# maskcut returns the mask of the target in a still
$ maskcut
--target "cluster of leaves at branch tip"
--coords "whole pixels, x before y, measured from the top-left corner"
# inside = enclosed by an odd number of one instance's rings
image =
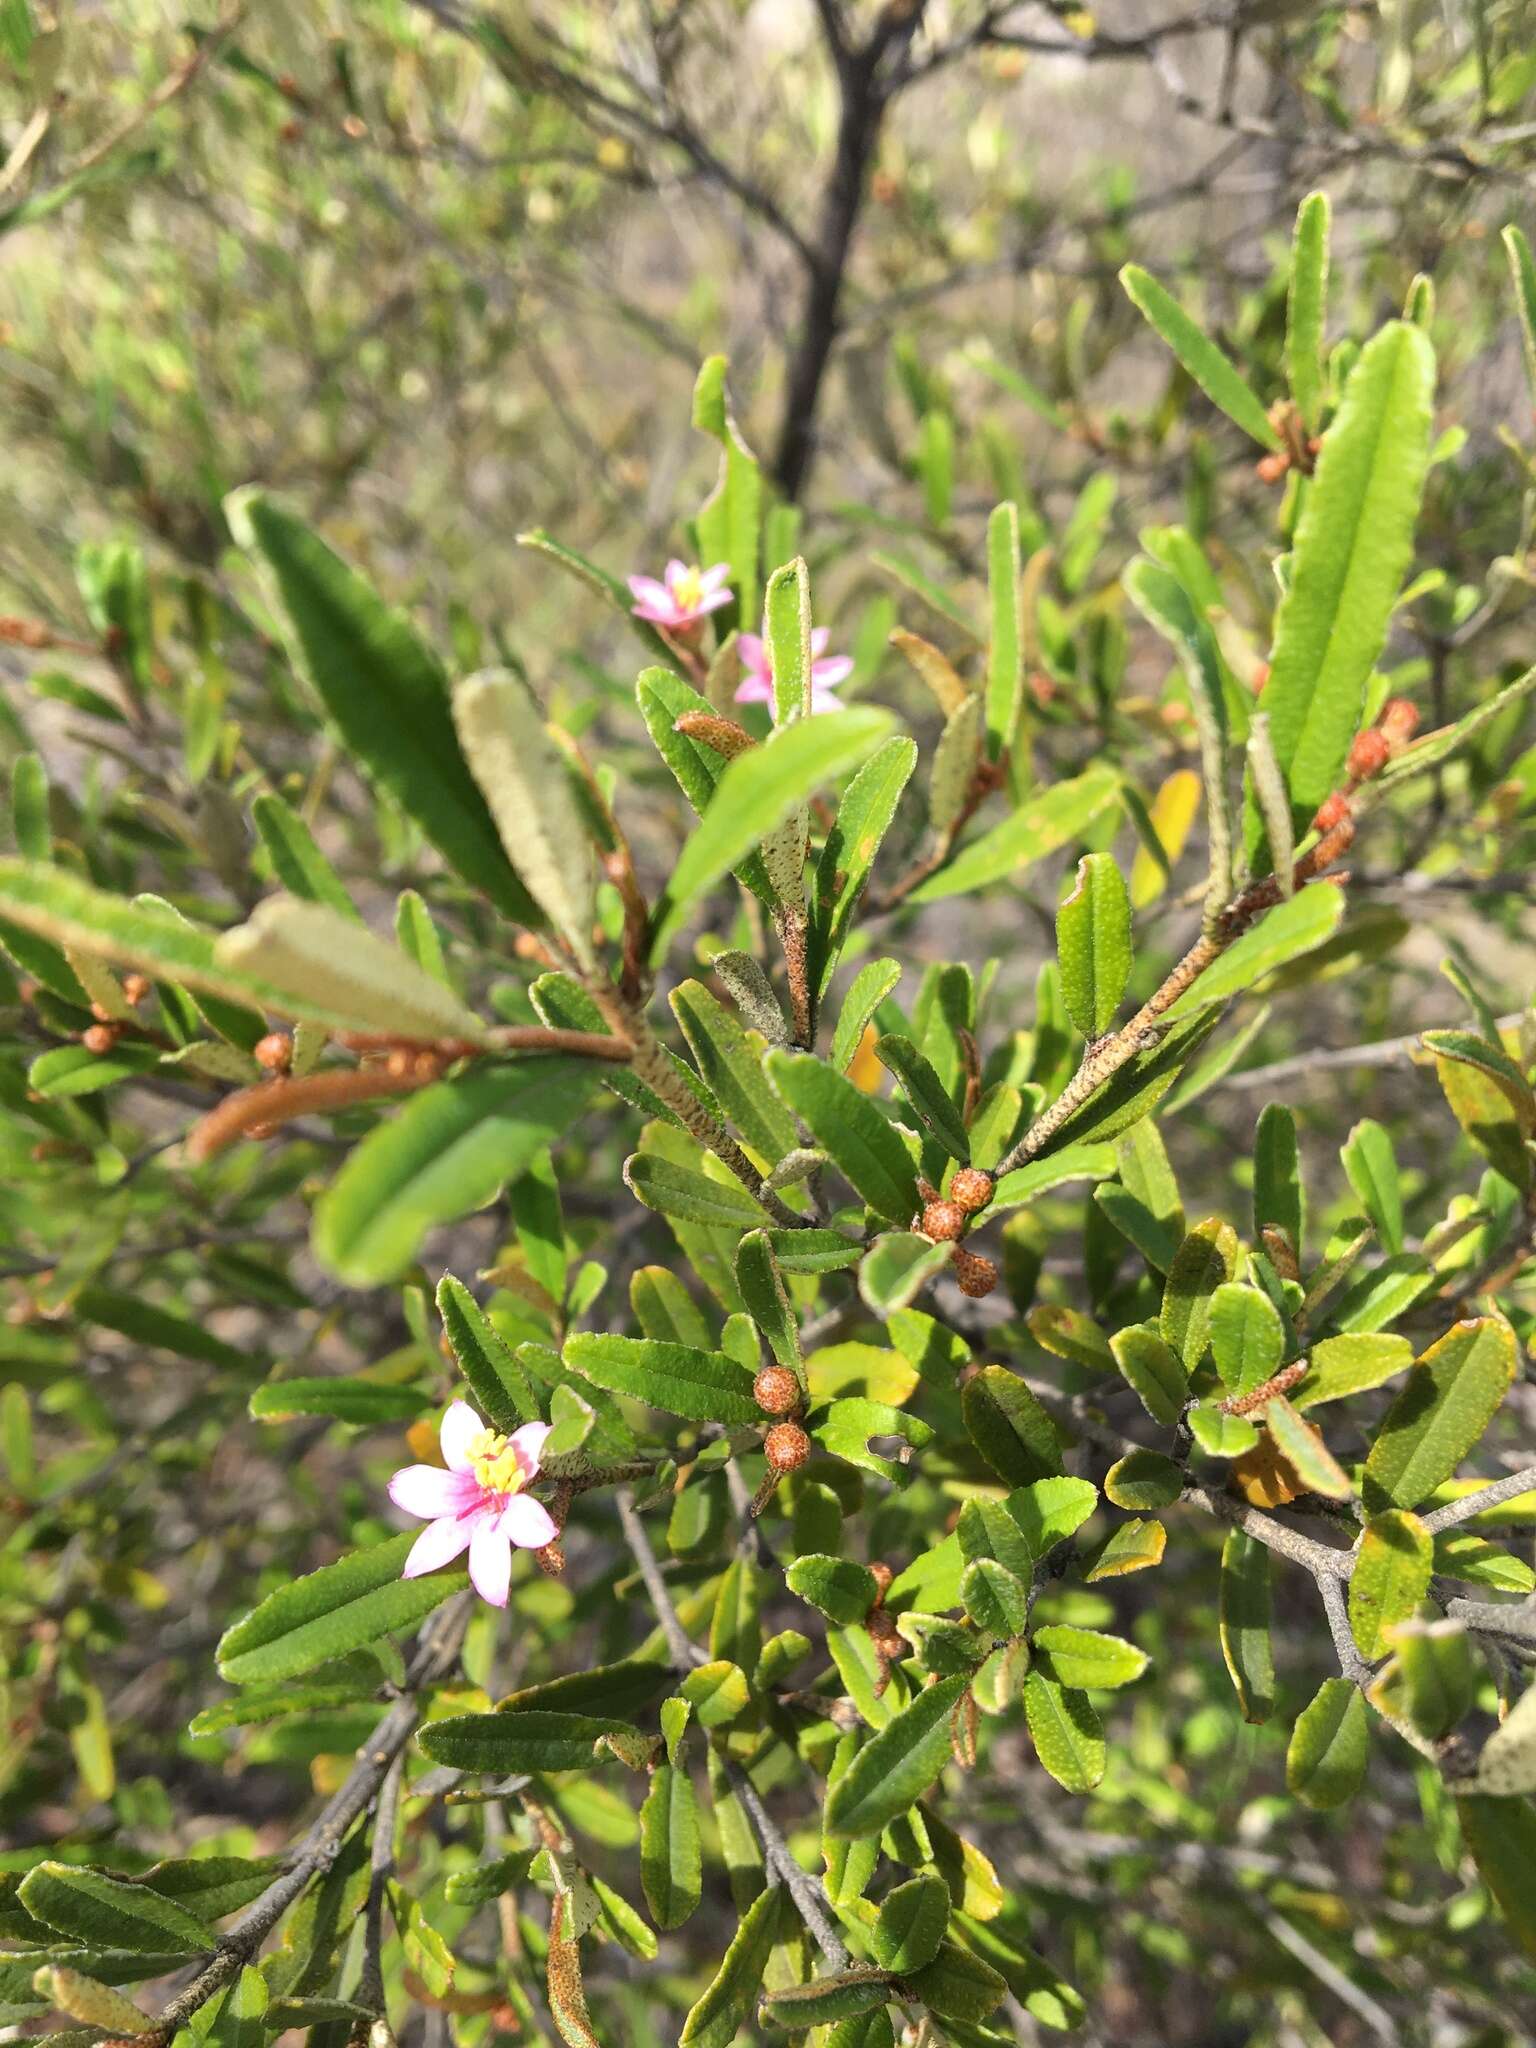
[[[946,414],[921,441],[948,581],[907,576],[877,636],[855,631],[852,572],[771,493],[712,358],[694,412],[718,475],[660,577],[528,535],[540,575],[574,577],[646,664],[596,721],[547,648],[452,663],[297,511],[254,485],[225,506],[239,561],[229,633],[271,668],[347,793],[335,811],[232,739],[223,796],[252,810],[238,922],[151,804],[125,822],[19,748],[0,892],[11,1160],[39,1168],[39,1218],[16,1217],[25,1299],[8,1325],[22,1370],[0,1405],[9,1478],[62,1600],[92,1541],[58,1534],[114,1461],[33,1451],[33,1419],[99,1430],[95,1366],[153,1355],[199,1377],[170,1420],[153,1403],[121,1455],[174,1453],[190,1486],[228,1427],[277,1431],[310,1539],[243,1585],[188,1741],[196,1758],[302,1763],[331,1803],[284,1857],[19,1856],[0,1882],[5,2016],[61,2011],[92,2037],[176,2032],[240,2048],[295,2027],[371,2040],[401,1988],[437,2013],[528,2027],[530,1957],[566,2043],[623,2038],[635,1991],[605,1950],[657,1965],[689,2048],[724,2048],[756,2020],[847,2048],[998,2042],[1007,1998],[1049,2027],[1080,2017],[1052,1887],[1014,1869],[1019,1805],[1071,1841],[1065,1800],[1094,1801],[1088,1846],[1143,1807],[1178,1806],[1192,1856],[1218,1853],[1190,1773],[1248,1723],[1244,1797],[1331,1812],[1382,1774],[1418,1769],[1440,1864],[1485,1886],[1515,1946],[1535,1955],[1536,1691],[1529,1684],[1536,1481],[1503,1431],[1535,1320],[1536,1035],[1462,962],[1399,1076],[1426,1134],[1410,1154],[1388,1104],[1340,1132],[1276,1096],[1238,1120],[1271,1046],[1301,1046],[1406,935],[1337,864],[1392,865],[1432,810],[1438,873],[1512,857],[1536,761],[1515,749],[1536,675],[1467,661],[1419,707],[1414,663],[1391,666],[1435,444],[1435,348],[1415,317],[1327,348],[1328,203],[1302,206],[1268,391],[1144,268],[1122,273],[1214,447],[1246,435],[1286,484],[1276,546],[1240,576],[1208,527],[1148,525],[1123,569],[1095,571],[1109,510],[1060,536],[1021,491],[963,529]],[[172,729],[170,595],[141,557],[90,555],[80,573],[157,722]],[[33,1646],[96,1811],[117,1796],[104,1698],[45,1602]],[[1136,1706],[1159,1683],[1200,1706],[1184,1750]],[[307,1455],[352,1431],[367,1454],[322,1500]],[[1132,631],[1164,699],[1115,702]],[[157,2020],[116,1987],[198,1970]],[[179,1124],[129,1153],[143,1090]],[[91,1594],[90,1618],[151,1576],[136,1560]],[[1032,916],[1048,942],[1029,988],[1012,951]],[[295,1303],[322,1309],[292,1345],[263,1331]],[[942,952],[972,930],[1010,935],[975,963]],[[1510,231],[1523,319],[1536,303],[1526,245]],[[291,1260],[255,1222],[298,1219]],[[17,1726],[55,1714],[28,1691]],[[63,1369],[77,1331],[92,1371]]]

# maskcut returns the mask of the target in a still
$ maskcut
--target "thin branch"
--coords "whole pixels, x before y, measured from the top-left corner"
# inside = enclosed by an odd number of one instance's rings
[[[1460,1525],[1481,1513],[1527,1493],[1536,1492],[1536,1465],[1520,1469],[1473,1493],[1447,1503],[1421,1518],[1425,1529],[1432,1535]]]

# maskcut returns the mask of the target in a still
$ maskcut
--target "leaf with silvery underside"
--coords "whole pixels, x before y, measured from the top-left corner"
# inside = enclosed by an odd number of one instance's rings
[[[224,1632],[216,1652],[220,1675],[235,1684],[264,1683],[294,1676],[416,1624],[444,1600],[468,1584],[466,1571],[455,1567],[410,1580],[401,1578],[401,1570],[418,1531],[409,1531],[353,1553],[306,1576],[283,1584]]]
[[[385,605],[368,583],[291,512],[253,487],[233,493],[224,508],[236,542],[258,561],[269,579],[296,664],[313,685],[352,758],[403,807],[454,869],[487,894],[503,913],[521,923],[538,924],[538,911],[507,860],[488,809],[459,751],[450,713],[447,674],[401,613]]]
[[[873,707],[859,707],[801,720],[778,729],[761,745],[727,763],[696,829],[686,843],[654,912],[651,958],[661,959],[696,901],[775,830],[819,787],[862,764],[889,733],[891,714]]]
[[[911,892],[907,900],[919,904],[971,891],[1013,875],[1084,834],[1119,797],[1121,781],[1117,770],[1101,765],[1029,797],[1010,817],[961,849],[953,858]]]
[[[512,1065],[486,1066],[423,1090],[357,1146],[315,1208],[312,1240],[317,1257],[328,1270],[356,1285],[397,1279],[414,1259],[428,1229],[483,1207],[509,1180],[515,1180],[542,1149],[565,1132],[587,1103],[595,1080],[591,1063],[573,1059],[535,1058]]]
[[[1391,614],[1412,556],[1413,534],[1428,464],[1435,374],[1434,350],[1418,327],[1392,321],[1365,346],[1349,378],[1338,412],[1327,430],[1298,523],[1289,579],[1276,614],[1270,674],[1263,694],[1277,760],[1287,780],[1294,828],[1301,831],[1341,778],[1348,749],[1360,725],[1368,678],[1380,655]],[[1245,832],[1250,858],[1261,855],[1266,841],[1259,809],[1250,790]]]
[[[942,651],[920,635],[899,627],[889,633],[889,644],[900,652],[927,686],[947,721],[975,697],[975,693]]]
[[[1120,272],[1121,283],[1138,310],[1170,348],[1186,372],[1220,410],[1268,450],[1278,450],[1282,444],[1261,403],[1222,349],[1211,340],[1153,276],[1137,265],[1127,263]]]
[[[1394,1404],[1378,1429],[1364,1470],[1363,1493],[1367,1508],[1373,1515],[1389,1507],[1414,1508],[1445,1480],[1482,1436],[1512,1384],[1517,1367],[1518,1350],[1512,1329],[1502,1319],[1490,1316],[1460,1322],[1417,1360]]]
[[[748,1027],[756,1031],[770,1044],[782,1045],[789,1043],[789,1027],[778,996],[762,966],[751,954],[736,949],[726,949],[715,955],[711,964],[714,972],[738,1007]]]
[[[395,948],[327,905],[278,895],[259,904],[246,923],[223,934],[214,945],[215,963],[268,982],[321,1016],[352,1016],[355,1028],[428,1039],[449,1038],[485,1043],[485,1026],[444,985]]]
[[[975,781],[984,712],[981,698],[968,695],[947,718],[934,753],[929,775],[928,811],[930,828],[938,841],[946,842],[959,821]]]
[[[465,760],[488,805],[510,862],[535,902],[581,965],[592,964],[595,867],[591,836],[573,790],[566,758],[550,737],[542,713],[526,681],[509,669],[486,669],[464,678],[452,690],[452,715]]]
[[[878,854],[918,757],[916,743],[902,734],[886,739],[849,781],[817,862],[813,888],[813,907],[808,942],[808,975],[819,996],[824,993],[847,940]]]
[[[574,1334],[564,1346],[565,1364],[608,1391],[631,1396],[661,1410],[690,1420],[734,1424],[760,1421],[762,1415],[752,1395],[752,1376],[723,1352],[701,1352],[682,1345],[590,1332]]]

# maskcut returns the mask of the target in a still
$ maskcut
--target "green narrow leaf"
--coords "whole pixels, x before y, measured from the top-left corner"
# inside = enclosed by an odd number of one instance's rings
[[[866,1029],[882,1004],[895,988],[901,977],[902,967],[894,960],[882,958],[866,962],[858,971],[844,998],[834,1030],[830,1062],[838,1074],[845,1074],[858,1052]]]
[[[1179,1019],[1246,991],[1276,969],[1315,950],[1333,936],[1343,918],[1345,906],[1342,890],[1324,881],[1307,886],[1269,912],[1222,953],[1167,1011],[1164,1018]]]
[[[941,1679],[919,1694],[862,1747],[845,1774],[833,1785],[825,1807],[826,1828],[835,1836],[875,1835],[915,1803],[935,1781],[952,1751],[951,1718],[969,1683],[964,1675]]]
[[[752,1229],[766,1221],[766,1212],[734,1177],[717,1179],[647,1151],[632,1155],[625,1163],[624,1180],[638,1200],[661,1213],[692,1222],[708,1224],[739,1231]]]
[[[595,1077],[589,1061],[537,1058],[514,1065],[484,1068],[427,1088],[357,1146],[315,1209],[313,1241],[316,1255],[329,1270],[355,1286],[397,1279],[410,1265],[427,1230],[479,1208],[525,1170],[540,1150],[565,1132],[588,1101]]]
[[[722,1960],[716,1976],[687,2015],[678,2040],[680,2048],[729,2048],[743,2026],[750,2020],[762,1988],[766,1968],[784,1922],[787,1894],[777,1885],[761,1892],[748,1906]]]
[[[726,1353],[697,1351],[682,1345],[586,1331],[570,1337],[563,1353],[567,1365],[605,1390],[634,1397],[664,1411],[695,1421],[737,1424],[761,1421],[761,1413],[752,1394],[752,1376]]]
[[[1138,310],[1170,348],[1186,372],[1220,410],[1267,449],[1277,449],[1282,445],[1260,402],[1223,351],[1200,328],[1153,276],[1136,264],[1127,264],[1120,272],[1121,283]]]
[[[725,625],[746,629],[757,625],[763,502],[763,488],[759,464],[741,436],[731,410],[727,390],[727,360],[722,354],[704,360],[693,393],[693,427],[719,441],[723,452],[718,483],[697,514],[697,531],[704,568],[725,561],[730,567],[736,607],[725,614]]]
[[[1348,1612],[1352,1634],[1362,1656],[1373,1662],[1385,1654],[1396,1625],[1411,1618],[1428,1591],[1433,1562],[1433,1539],[1417,1516],[1400,1510],[1389,1510],[1372,1517],[1366,1525],[1348,1587]]]
[[[637,1736],[640,1732],[620,1719],[538,1709],[451,1716],[429,1721],[418,1735],[422,1750],[433,1760],[460,1770],[499,1774],[590,1769],[596,1757],[598,1740],[610,1735]]]
[[[970,1148],[966,1128],[951,1097],[930,1061],[905,1035],[887,1033],[875,1043],[876,1056],[898,1082],[909,1105],[928,1132],[955,1161],[964,1165],[970,1161]]]
[[[361,922],[360,917],[343,883],[316,843],[306,823],[280,796],[269,792],[256,796],[251,813],[280,885],[293,896],[323,905],[340,915]]]
[[[656,1925],[665,1932],[684,1924],[698,1905],[702,1894],[702,1861],[698,1814],[693,1787],[685,1769],[665,1763],[658,1766],[641,1810],[641,1879],[646,1901]]]
[[[762,1055],[736,1020],[698,980],[683,980],[668,997],[700,1074],[748,1145],[756,1149],[772,1166],[797,1143],[794,1123],[763,1083]]]
[[[919,1206],[914,1165],[902,1141],[880,1110],[849,1081],[812,1055],[775,1049],[766,1056],[765,1069],[780,1097],[803,1122],[865,1202],[879,1214],[902,1224],[909,1220]]]
[[[1287,1752],[1286,1773],[1287,1789],[1309,1807],[1326,1810],[1348,1802],[1360,1788],[1368,1765],[1369,1715],[1364,1698],[1353,1683],[1341,1677],[1325,1680],[1308,1706],[1298,1716]]]
[[[1390,1135],[1382,1125],[1368,1118],[1354,1125],[1340,1156],[1347,1178],[1387,1253],[1396,1255],[1404,1250],[1403,1202],[1396,1157]]]
[[[1025,1678],[1024,1699],[1027,1726],[1041,1764],[1065,1790],[1082,1795],[1092,1790],[1104,1777],[1106,1750],[1100,1720],[1083,1692],[1065,1688],[1035,1669]]]
[[[1253,1227],[1256,1242],[1262,1243],[1265,1229],[1279,1228],[1299,1260],[1303,1252],[1304,1200],[1294,1116],[1286,1106],[1272,1103],[1263,1108],[1254,1132]]]
[[[1120,779],[1116,769],[1101,765],[1031,796],[1009,818],[971,843],[910,893],[907,901],[921,903],[969,892],[1012,875],[1081,836],[1120,795]]]
[[[449,707],[447,677],[435,655],[420,641],[402,614],[384,605],[372,588],[300,519],[256,488],[245,488],[225,501],[230,528],[240,546],[259,560],[269,576],[296,662],[319,695],[349,752],[411,815],[453,868],[486,893],[499,909],[518,922],[537,924],[539,912],[509,865],[487,806],[459,751]]]
[[[1046,1411],[1021,1378],[1001,1366],[986,1366],[965,1383],[961,1397],[963,1418],[973,1444],[987,1465],[1011,1486],[1027,1486],[1032,1482],[1062,1472],[1061,1442]]]
[[[1273,1376],[1281,1364],[1286,1337],[1279,1312],[1264,1292],[1245,1284],[1226,1282],[1218,1286],[1210,1298],[1208,1314],[1209,1340],[1213,1359],[1229,1396],[1244,1396]],[[1186,1354],[1184,1362],[1192,1367],[1195,1361]]]
[[[849,782],[817,862],[814,884],[814,904],[808,940],[808,974],[812,987],[823,995],[847,940],[877,856],[918,758],[917,744],[903,734],[886,739]]]
[[[1363,1494],[1368,1511],[1374,1515],[1389,1507],[1413,1509],[1450,1475],[1483,1434],[1513,1382],[1517,1366],[1517,1347],[1512,1329],[1498,1317],[1484,1317],[1460,1322],[1416,1361],[1398,1397],[1377,1431],[1365,1468]]]
[[[1536,1957],[1536,1894],[1529,1877],[1536,1864],[1536,1808],[1529,1801],[1468,1794],[1457,1799],[1456,1805],[1464,1839],[1481,1877],[1499,1907],[1517,1944],[1528,1956]]]
[[[414,1624],[468,1583],[466,1571],[457,1567],[406,1581],[399,1574],[419,1531],[407,1531],[281,1586],[225,1632],[216,1651],[219,1673],[232,1683],[267,1682],[296,1675]]]
[[[1533,412],[1536,412],[1536,263],[1525,235],[1518,226],[1511,224],[1503,229],[1501,238],[1508,258],[1520,325],[1523,352]]]
[[[1304,831],[1318,807],[1339,782],[1349,747],[1361,721],[1367,680],[1380,653],[1412,550],[1414,529],[1428,463],[1435,370],[1434,351],[1420,328],[1393,321],[1367,343],[1349,380],[1339,411],[1326,433],[1298,526],[1290,576],[1276,615],[1271,670],[1263,695],[1276,757],[1287,779],[1294,827]],[[1258,856],[1265,840],[1260,815],[1250,789],[1246,830],[1249,855]]]
[[[1296,218],[1288,292],[1285,355],[1291,394],[1307,434],[1316,434],[1321,423],[1324,389],[1323,355],[1329,264],[1330,203],[1326,193],[1317,190],[1303,199]]]
[[[988,757],[996,762],[1013,744],[1022,702],[1024,647],[1018,507],[1010,501],[997,506],[988,518],[987,543],[990,625],[985,706]]]
[[[453,1353],[483,1415],[496,1429],[509,1433],[525,1422],[541,1420],[538,1399],[525,1371],[463,1283],[451,1274],[444,1274],[437,1287],[436,1304]]]
[[[1275,1677],[1272,1646],[1270,1557],[1266,1546],[1233,1527],[1225,1538],[1221,1562],[1219,1631],[1223,1654],[1245,1722],[1262,1723],[1270,1717],[1275,1702]]]
[[[877,708],[863,707],[800,720],[774,731],[766,743],[728,762],[696,830],[686,844],[654,913],[652,959],[661,959],[695,902],[771,834],[815,789],[860,765],[890,733],[891,714]]]
[[[811,714],[812,620],[808,570],[803,558],[797,558],[769,574],[764,601],[763,633],[773,684],[773,717],[776,728]]]
[[[792,1371],[804,1385],[804,1374],[796,1319],[782,1280],[767,1231],[753,1230],[743,1237],[737,1249],[735,1268],[738,1286],[747,1311],[767,1341],[777,1362]]]
[[[176,1902],[142,1885],[125,1883],[98,1871],[46,1860],[30,1870],[19,1886],[20,1903],[38,1920],[86,1948],[194,1955],[212,1950],[217,1938],[210,1929]]]
[[[1130,902],[1126,884],[1111,854],[1094,852],[1080,859],[1074,888],[1058,907],[1056,928],[1063,1000],[1072,1023],[1090,1042],[1109,1031],[1129,978],[1132,963]]]

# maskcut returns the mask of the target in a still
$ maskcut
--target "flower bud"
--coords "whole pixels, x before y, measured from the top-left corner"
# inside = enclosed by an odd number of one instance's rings
[[[991,1200],[995,1183],[992,1175],[985,1170],[971,1166],[963,1166],[956,1169],[951,1180],[947,1198],[968,1217],[984,1209]]]
[[[1402,697],[1392,697],[1384,704],[1378,720],[1378,728],[1385,739],[1390,753],[1395,754],[1408,744],[1418,727],[1420,720],[1419,709],[1409,700]]]
[[[118,1035],[117,1029],[111,1023],[97,1022],[81,1033],[81,1042],[88,1051],[98,1055],[109,1053],[115,1045]]]
[[[123,992],[126,1000],[132,1005],[140,1004],[148,997],[151,987],[149,979],[141,973],[129,973],[124,977]]]
[[[753,1384],[753,1394],[760,1408],[769,1415],[782,1416],[790,1414],[799,1404],[801,1393],[799,1382],[792,1370],[780,1365],[773,1365],[764,1368],[757,1374]]]
[[[991,1293],[997,1284],[998,1270],[994,1260],[957,1247],[951,1263],[961,1292],[972,1298],[983,1298]]]
[[[764,1439],[764,1450],[770,1472],[780,1475],[795,1471],[805,1464],[810,1454],[810,1440],[806,1432],[797,1422],[781,1422],[769,1429]]]
[[[964,1230],[966,1219],[964,1211],[953,1201],[937,1200],[927,1204],[922,1211],[920,1227],[922,1233],[935,1242],[957,1242]]]
[[[1348,772],[1356,782],[1369,781],[1379,774],[1390,757],[1390,747],[1386,735],[1376,727],[1358,733],[1351,745],[1348,757]]]
[[[291,1036],[283,1032],[272,1032],[261,1038],[253,1049],[254,1057],[263,1068],[272,1073],[285,1073],[290,1068],[293,1048]]]
[[[1255,466],[1255,472],[1259,479],[1268,484],[1276,483],[1284,477],[1289,467],[1289,457],[1283,453],[1276,452],[1267,455],[1259,459]]]
[[[1322,834],[1330,832],[1350,815],[1351,807],[1347,794],[1342,791],[1335,791],[1324,800],[1312,820],[1313,829]]]

